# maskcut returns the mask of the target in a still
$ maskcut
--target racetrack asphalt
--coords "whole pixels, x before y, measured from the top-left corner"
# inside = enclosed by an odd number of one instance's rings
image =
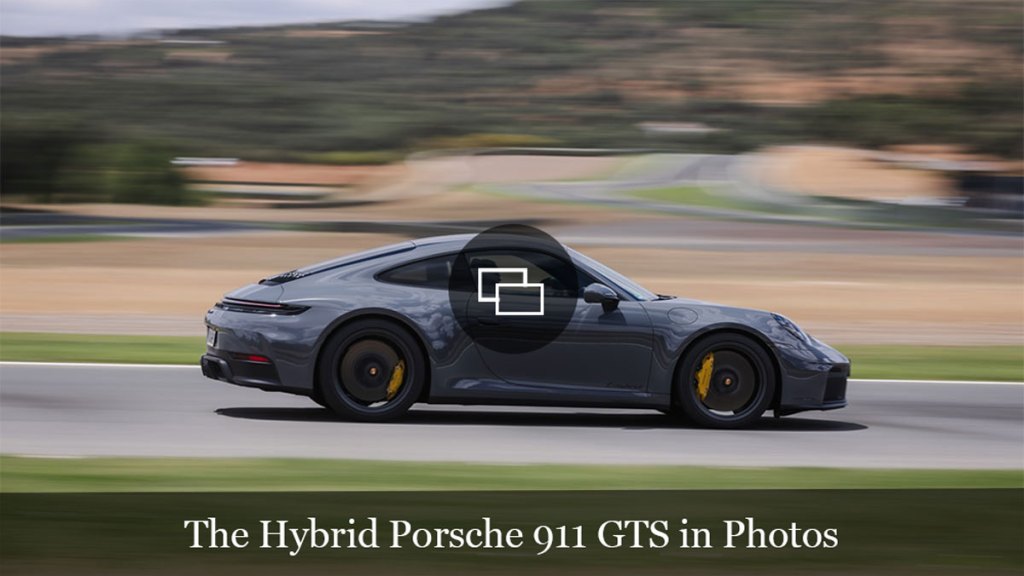
[[[848,408],[831,412],[812,412],[780,419],[765,417],[753,429],[728,431],[694,429],[653,411],[439,406],[418,405],[403,421],[385,424],[342,422],[306,398],[242,388],[204,378],[197,367],[90,366],[0,363],[0,453],[41,456],[140,456],[285,457],[514,463],[678,464],[726,466],[790,466],[892,468],[1024,468],[1024,385],[1006,384],[850,381]]]

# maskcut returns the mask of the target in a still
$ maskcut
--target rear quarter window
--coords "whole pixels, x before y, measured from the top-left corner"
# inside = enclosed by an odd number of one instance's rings
[[[451,254],[418,261],[402,265],[378,274],[378,280],[391,283],[435,289],[448,289],[450,276],[455,256]]]

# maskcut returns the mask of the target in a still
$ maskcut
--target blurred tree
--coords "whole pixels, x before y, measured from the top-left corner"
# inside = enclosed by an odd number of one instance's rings
[[[34,57],[4,58],[2,95],[5,118],[38,119],[60,112],[114,140],[173,142],[192,156],[226,156],[276,160],[334,151],[387,151],[401,156],[437,139],[505,133],[554,138],[567,147],[669,147],[682,150],[739,151],[762,145],[825,140],[869,146],[940,142],[1011,158],[1020,158],[1022,99],[1020,1],[902,0],[520,0],[506,5],[397,26],[322,25],[208,29],[201,36],[218,44],[191,46],[138,37],[129,42],[18,38],[16,46],[39,49]],[[636,125],[652,121],[697,121],[723,130],[709,138],[652,138]],[[18,180],[20,189],[53,190],[52,170],[37,163],[38,172],[5,174],[4,185]],[[57,147],[44,141],[55,132],[47,128],[40,140],[23,141],[25,149],[52,148],[49,159],[62,164]],[[166,31],[163,39],[190,38],[190,31]]]
[[[4,123],[0,147],[0,190],[6,198],[18,198],[41,203],[64,202],[116,202],[162,204],[196,204],[202,199],[186,187],[184,178],[170,162],[174,155],[169,146],[151,142],[106,143],[99,134],[81,126],[64,128],[51,119],[32,125],[25,123]]]
[[[41,202],[53,202],[60,192],[58,175],[76,148],[86,142],[82,131],[70,128],[53,126],[48,123],[42,127],[30,127],[26,125],[3,122],[0,144],[0,189],[4,194],[24,195]]]
[[[179,205],[199,203],[199,197],[187,188],[184,177],[176,170],[170,162],[173,156],[166,146],[150,143],[134,143],[116,146],[107,169],[110,202]]]

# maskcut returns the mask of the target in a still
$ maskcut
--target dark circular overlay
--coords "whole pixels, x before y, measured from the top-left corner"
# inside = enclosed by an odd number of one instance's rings
[[[565,247],[543,231],[529,226],[511,224],[494,227],[478,234],[467,243],[455,258],[449,280],[449,297],[453,313],[462,330],[478,345],[495,352],[517,354],[535,351],[556,340],[572,320],[581,291],[580,275]]]

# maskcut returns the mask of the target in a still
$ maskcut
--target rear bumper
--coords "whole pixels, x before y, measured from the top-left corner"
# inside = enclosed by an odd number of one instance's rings
[[[241,386],[250,387],[268,391],[278,391],[300,393],[304,392],[290,389],[282,383],[276,369],[272,363],[253,362],[235,358],[230,354],[220,355],[208,352],[199,359],[203,375],[209,378]]]
[[[205,361],[201,360],[205,375],[218,380],[244,386],[281,391],[309,396],[314,393],[314,371],[316,364],[317,340],[322,332],[308,327],[321,325],[311,310],[299,315],[261,314],[240,312],[214,307],[209,310],[205,319],[208,333]],[[249,364],[243,361],[249,355],[264,356],[271,363]],[[330,322],[324,321],[322,325],[327,326]],[[211,338],[213,331],[217,337]]]
[[[232,382],[233,374],[227,361],[221,358],[207,354],[201,357],[200,362],[202,373],[205,377],[226,382]]]

